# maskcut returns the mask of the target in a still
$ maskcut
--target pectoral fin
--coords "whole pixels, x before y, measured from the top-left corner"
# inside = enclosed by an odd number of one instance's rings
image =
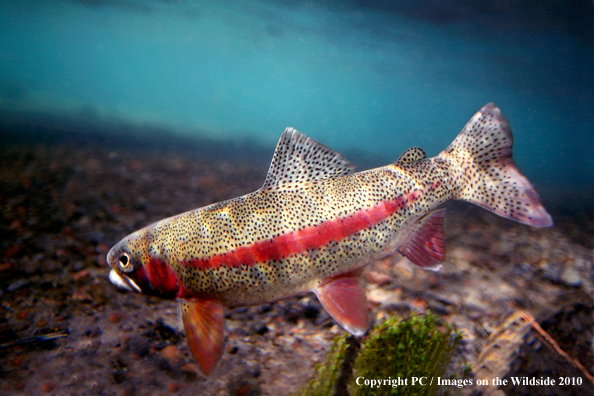
[[[368,312],[366,295],[360,281],[360,271],[354,273],[350,273],[330,280],[314,290],[319,300],[334,320],[346,330],[354,335],[359,336],[363,335],[368,330]]]
[[[446,251],[444,238],[443,223],[445,215],[445,209],[440,209],[431,212],[419,220],[407,241],[397,250],[409,259],[415,264],[425,269],[437,271],[441,268],[441,264],[445,259],[445,255]]]
[[[221,356],[223,348],[224,336],[224,313],[222,304],[219,301],[213,300],[191,299],[193,300],[180,300],[183,323],[188,344],[201,369],[207,376],[211,373]]]

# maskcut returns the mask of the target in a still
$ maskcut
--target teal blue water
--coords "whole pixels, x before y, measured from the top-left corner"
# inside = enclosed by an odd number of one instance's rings
[[[538,186],[594,187],[594,77],[592,27],[594,8],[591,1],[419,1],[330,1],[217,1],[99,0],[57,1],[0,1],[0,110],[88,116],[134,124],[163,126],[185,134],[207,135],[226,140],[247,137],[272,147],[288,125],[339,151],[359,150],[394,160],[409,146],[421,146],[432,156],[448,145],[469,119],[483,105],[493,100],[510,120],[515,137],[515,157],[521,169]]]

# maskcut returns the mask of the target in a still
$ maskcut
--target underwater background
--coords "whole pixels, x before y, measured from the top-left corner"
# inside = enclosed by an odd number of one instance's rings
[[[509,120],[514,136],[513,159],[538,191],[555,224],[549,228],[533,228],[507,220],[467,203],[448,202],[445,226],[447,258],[440,273],[419,270],[397,253],[370,266],[363,276],[373,324],[380,324],[393,316],[408,319],[431,311],[439,329],[454,327],[463,332],[447,374],[455,378],[486,379],[514,377],[572,379],[570,386],[540,387],[529,386],[441,388],[462,394],[591,395],[594,388],[593,310],[594,272],[594,3],[589,0],[427,0],[419,1],[343,0],[217,0],[0,0],[0,395],[56,394],[75,395],[150,395],[157,394],[258,395],[291,394],[302,388],[333,348],[335,337],[344,334],[312,294],[263,305],[226,310],[226,348],[212,376],[204,378],[186,344],[177,302],[118,291],[108,280],[107,251],[124,236],[159,219],[254,191],[262,186],[276,143],[288,125],[338,151],[361,170],[390,163],[411,146],[421,147],[432,157],[449,145],[468,121],[484,105],[493,101]],[[363,389],[350,384],[351,395]]]
[[[592,3],[586,0],[556,1],[448,1],[432,0],[415,3],[404,1],[236,1],[88,0],[50,1],[25,0],[0,2],[0,108],[5,116],[41,113],[83,119],[90,123],[110,122],[143,127],[163,128],[175,133],[230,141],[247,140],[272,148],[287,125],[341,152],[357,150],[378,158],[377,165],[397,158],[406,148],[418,145],[434,156],[451,142],[473,113],[489,102],[495,102],[509,119],[515,135],[515,155],[518,165],[537,186],[592,188],[594,180],[593,134],[594,98]]]

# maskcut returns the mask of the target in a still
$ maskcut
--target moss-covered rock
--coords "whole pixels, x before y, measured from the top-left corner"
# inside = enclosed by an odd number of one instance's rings
[[[311,381],[300,391],[299,395],[323,396],[336,395],[428,395],[437,394],[439,390],[437,378],[446,378],[448,367],[452,359],[455,348],[462,335],[449,325],[438,326],[433,315],[429,313],[425,315],[418,315],[406,320],[393,317],[375,329],[359,343],[358,339],[352,336],[344,335],[337,337],[323,364],[317,366]],[[458,376],[465,376],[469,368],[464,366]],[[372,387],[372,380],[382,380],[381,384],[374,382]],[[417,380],[424,377],[423,386]],[[412,379],[417,378],[416,384]]]

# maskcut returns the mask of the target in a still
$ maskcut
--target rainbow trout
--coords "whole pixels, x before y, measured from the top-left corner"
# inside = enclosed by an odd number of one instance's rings
[[[167,299],[179,299],[186,337],[192,352],[204,373],[209,375],[222,355],[224,337],[224,308],[267,303],[313,291],[334,320],[353,335],[363,335],[369,326],[365,292],[359,280],[363,267],[398,251],[421,268],[438,270],[445,258],[443,224],[445,209],[435,209],[447,200],[458,199],[477,204],[501,216],[536,227],[552,226],[552,220],[529,181],[519,171],[512,160],[512,134],[507,120],[494,104],[488,104],[475,114],[452,144],[437,156],[429,159],[420,148],[410,148],[395,163],[355,174],[353,165],[336,152],[291,128],[285,129],[277,146],[263,187],[253,193],[191,211],[159,221],[127,236],[109,251],[107,260],[112,269],[109,276],[112,283],[121,288]]]

